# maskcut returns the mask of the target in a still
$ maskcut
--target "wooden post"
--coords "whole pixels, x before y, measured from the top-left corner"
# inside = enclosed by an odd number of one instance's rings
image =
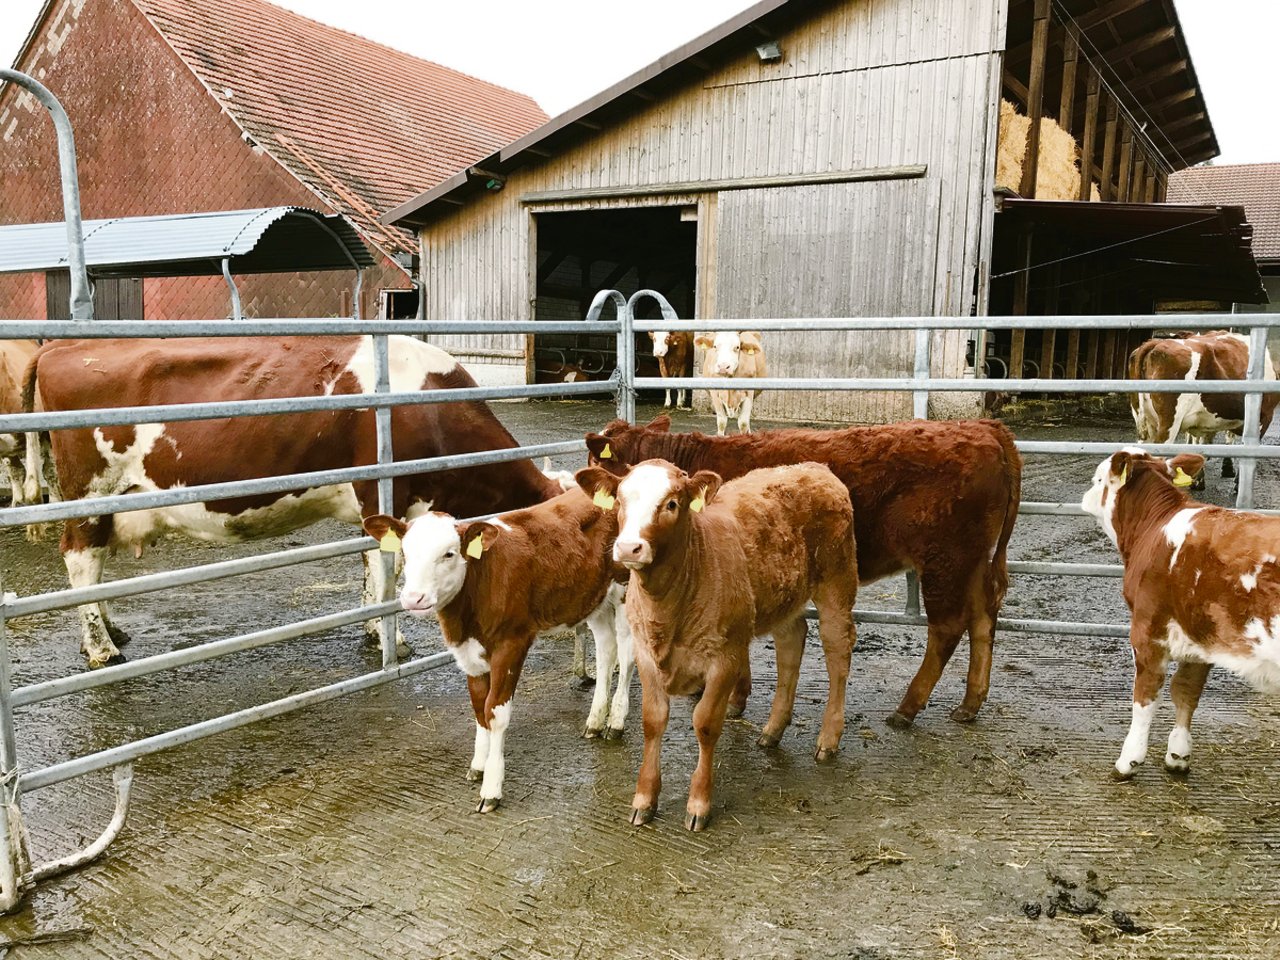
[[[1113,369],[1116,350],[1117,330],[1107,330],[1103,336],[1103,345],[1101,367],[1101,378],[1110,378]]]
[[[1117,201],[1122,202],[1128,202],[1130,198],[1130,183],[1132,175],[1133,147],[1134,147],[1132,130],[1127,120],[1122,122],[1122,134],[1117,189]]]
[[[1162,203],[1165,202],[1167,194],[1167,173],[1163,170],[1157,173],[1155,188],[1154,202]]]
[[[1085,375],[1087,379],[1098,379],[1099,351],[1100,347],[1101,335],[1100,331],[1095,330],[1089,332],[1089,342],[1087,354],[1087,358],[1086,371]]]
[[[1065,379],[1074,379],[1079,360],[1080,350],[1080,337],[1081,331],[1077,329],[1071,329],[1068,334],[1065,368]]]
[[[1060,126],[1068,132],[1072,132],[1076,86],[1078,53],[1078,42],[1074,34],[1070,30],[1066,30],[1063,40],[1063,63],[1061,93],[1058,120]]]
[[[1045,67],[1048,43],[1050,0],[1035,0],[1033,33],[1027,111],[1030,123],[1022,170],[1022,177],[1019,192],[1022,197],[1034,198],[1037,173],[1041,122],[1043,115],[1043,98]]]
[[[1132,185],[1130,193],[1130,201],[1139,203],[1145,202],[1145,185],[1147,177],[1147,162],[1145,153],[1135,149],[1136,157],[1132,179]]]
[[[1018,249],[1017,258],[1018,272],[1015,276],[1012,309],[1012,315],[1026,316],[1028,310],[1030,270],[1032,247],[1032,229],[1030,224],[1021,226],[1018,237]],[[1022,377],[1025,350],[1026,330],[1016,329],[1011,332],[1011,348],[1008,377],[1015,379]]]
[[[1097,71],[1086,62],[1086,103],[1081,163],[1081,179],[1078,200],[1089,201],[1091,197],[1092,172],[1094,157],[1096,150],[1096,137],[1098,117],[1099,88],[1100,84]]]
[[[1118,110],[1116,101],[1113,96],[1107,96],[1106,122],[1103,157],[1102,180],[1100,187],[1101,200],[1105,202],[1113,200],[1115,195],[1113,184],[1116,166],[1116,159]]]

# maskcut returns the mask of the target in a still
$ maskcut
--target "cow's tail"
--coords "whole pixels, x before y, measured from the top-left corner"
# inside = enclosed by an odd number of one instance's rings
[[[1002,424],[996,423],[996,434],[1003,451],[1003,474],[1007,495],[1007,501],[1003,521],[990,564],[990,595],[994,603],[993,618],[1000,608],[1008,588],[1007,551],[1020,506],[1021,490],[1022,458],[1016,447],[1015,438],[1011,431]]]

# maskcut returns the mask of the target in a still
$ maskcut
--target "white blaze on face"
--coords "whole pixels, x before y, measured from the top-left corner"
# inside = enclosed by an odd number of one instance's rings
[[[465,578],[466,564],[457,530],[453,519],[444,515],[431,513],[417,519],[410,526],[403,540],[405,582],[401,595],[401,603],[406,611],[420,615],[432,613],[454,600],[461,590]]]
[[[669,348],[669,333],[664,331],[653,331],[653,357],[660,358],[666,356]]]
[[[737,372],[741,349],[741,338],[738,332],[720,332],[715,334],[712,349],[715,355],[715,371],[717,375],[734,376]]]
[[[1118,542],[1113,520],[1116,496],[1121,486],[1119,477],[1111,475],[1111,458],[1107,458],[1097,468],[1090,485],[1082,497],[1081,504],[1082,509],[1096,518],[1103,530],[1118,548]]]
[[[640,544],[644,545],[643,556],[646,563],[652,556],[651,545],[646,544],[641,535],[644,527],[650,523],[672,490],[671,476],[667,469],[654,465],[642,465],[632,470],[622,481],[618,489],[619,509],[623,512],[624,520],[614,546],[614,561],[626,563],[629,558],[622,546]]]

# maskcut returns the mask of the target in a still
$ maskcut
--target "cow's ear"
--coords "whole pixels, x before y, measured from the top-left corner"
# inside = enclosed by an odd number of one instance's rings
[[[605,510],[614,509],[620,479],[601,466],[590,466],[577,472],[574,477],[579,487],[593,502],[598,507]]]
[[[1205,465],[1205,458],[1199,454],[1182,453],[1166,461],[1167,470],[1175,486],[1182,487],[1190,487],[1197,476],[1203,469]]]
[[[758,353],[762,350],[762,344],[759,332],[747,331],[740,333],[740,340],[741,348],[744,352],[753,354]]]
[[[714,335],[709,333],[701,333],[695,335],[694,341],[695,345],[706,348],[710,348],[714,346]]]
[[[654,417],[643,429],[655,432],[666,433],[670,432],[671,422],[670,416],[664,413]]]
[[[656,331],[648,331],[648,335],[651,341],[656,342]]]
[[[379,514],[365,518],[362,525],[366,533],[379,541],[380,546],[385,546],[392,552],[397,552],[399,548],[399,542],[407,534],[408,524],[389,515]]]
[[[1110,457],[1110,477],[1118,480],[1122,487],[1130,477],[1132,464],[1137,458],[1129,452],[1121,450]]]
[[[689,506],[691,511],[698,512],[715,497],[723,482],[721,476],[713,471],[700,470],[686,480],[686,487],[689,497]]]
[[[602,464],[612,467],[619,463],[621,459],[617,447],[617,438],[601,434],[588,433],[584,438],[589,454],[589,463],[593,466]]]
[[[501,532],[500,528],[486,521],[472,521],[467,523],[458,525],[458,533],[464,556],[470,559],[478,560],[493,544],[499,536]]]

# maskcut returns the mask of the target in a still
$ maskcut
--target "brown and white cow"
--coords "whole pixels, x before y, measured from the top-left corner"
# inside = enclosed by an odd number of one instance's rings
[[[309,338],[194,338],[165,341],[125,340],[54,341],[40,349],[28,371],[32,396],[50,411],[156,404],[374,392],[373,344],[370,337],[336,336]],[[62,492],[68,498],[95,497],[365,465],[377,462],[373,410],[361,409],[245,418],[54,431],[52,441]],[[177,533],[212,542],[229,543],[282,534],[331,516],[355,524],[377,512],[376,480],[117,514],[65,522],[61,545],[72,587],[99,583],[108,550],[121,545],[139,552],[164,534]],[[470,517],[532,504],[560,494],[562,488],[527,460],[395,478],[394,514],[411,517],[434,508]],[[515,447],[515,440],[482,401],[399,407],[392,412],[394,458],[405,460]],[[410,337],[391,337],[391,390],[404,391],[472,387],[476,382],[448,353]],[[129,638],[113,624],[103,604],[82,605],[83,648],[92,668],[122,660],[118,646]],[[382,563],[367,562],[366,602],[382,596]]]
[[[22,386],[25,369],[40,346],[33,340],[0,340],[0,414],[22,413]],[[23,435],[14,433],[0,433],[0,471],[6,471],[11,491],[11,503],[15,505],[35,501],[39,498],[38,470],[33,471],[24,484],[23,460],[25,441]]]
[[[1177,714],[1165,758],[1165,767],[1176,774],[1189,770],[1191,744],[1190,723],[1211,666],[1221,666],[1263,690],[1280,692],[1280,519],[1191,501],[1183,489],[1204,466],[1204,458],[1190,453],[1163,460],[1135,448],[1127,448],[1101,462],[1081,503],[1092,514],[1118,549],[1124,562],[1123,592],[1131,613],[1130,637],[1135,667],[1131,726],[1115,765],[1116,777],[1128,779],[1147,756],[1150,725],[1169,659],[1179,663],[1170,687]]]
[[[710,815],[715,750],[731,695],[747,664],[752,637],[772,632],[777,652],[778,682],[771,713],[759,744],[776,747],[790,722],[806,634],[805,606],[811,598],[817,606],[830,688],[815,757],[821,761],[836,755],[844,727],[845,690],[855,634],[851,615],[857,587],[852,508],[846,488],[826,467],[812,463],[756,471],[725,484],[710,470],[690,475],[663,460],[645,460],[621,479],[599,467],[589,467],[576,474],[584,492],[617,500],[619,527],[613,558],[632,570],[625,603],[643,692],[644,751],[630,822],[646,824],[655,814],[661,784],[660,751],[672,696],[702,693],[692,715],[700,753],[688,796],[686,828],[704,830]]]
[[[658,360],[660,376],[664,378],[680,378],[691,377],[693,373],[693,336],[687,332],[650,331],[649,335],[653,345],[653,356]],[[687,390],[682,387],[677,389],[677,408],[686,406]],[[665,391],[664,407],[672,407],[672,393],[669,389]]]
[[[764,378],[767,374],[765,356],[759,332],[722,332],[698,335],[695,340],[696,345],[704,348],[702,377]],[[747,434],[751,433],[750,422],[753,402],[760,390],[710,390],[709,394],[717,420],[717,435],[725,435],[729,416],[735,415],[740,433]]]
[[[786,429],[732,437],[669,433],[670,420],[662,416],[643,428],[618,420],[586,439],[592,462],[616,471],[649,458],[663,458],[688,471],[711,470],[730,480],[756,468],[812,461],[827,465],[848,488],[854,505],[859,582],[863,584],[910,569],[918,573],[928,622],[928,644],[922,663],[889,723],[896,727],[908,727],[924,706],[966,629],[971,640],[966,695],[950,716],[957,722],[973,721],[988,695],[995,622],[1008,585],[1005,556],[1020,502],[1021,462],[1012,433],[998,421],[909,422],[838,430]],[[735,710],[745,704],[744,694],[735,698]]]
[[[488,812],[500,805],[505,771],[505,736],[510,724],[513,698],[525,659],[539,632],[586,621],[596,640],[597,684],[584,736],[620,738],[628,709],[632,658],[630,637],[622,607],[623,588],[610,555],[617,530],[617,513],[598,505],[576,488],[552,500],[487,520],[460,523],[446,513],[428,512],[407,524],[384,514],[366,518],[363,528],[389,550],[403,543],[405,580],[400,603],[412,615],[438,617],[446,645],[466,676],[476,721],[476,741],[468,779],[483,779],[477,812]],[[611,705],[607,696],[615,663],[620,675]]]
[[[1174,338],[1148,340],[1133,350],[1128,359],[1128,378],[1132,380],[1246,380],[1249,363],[1249,339],[1243,335],[1224,331],[1210,331],[1203,333],[1179,332]],[[1174,443],[1184,434],[1191,440],[1212,443],[1219,432],[1226,432],[1229,441],[1240,436],[1244,423],[1244,395],[1216,393],[1137,393],[1128,395],[1139,441],[1149,443]],[[1263,394],[1261,410],[1261,434],[1265,435],[1280,397],[1280,393]],[[1262,374],[1265,380],[1276,380],[1275,366],[1268,349]],[[1232,477],[1234,472],[1231,459],[1223,458],[1223,477]]]

